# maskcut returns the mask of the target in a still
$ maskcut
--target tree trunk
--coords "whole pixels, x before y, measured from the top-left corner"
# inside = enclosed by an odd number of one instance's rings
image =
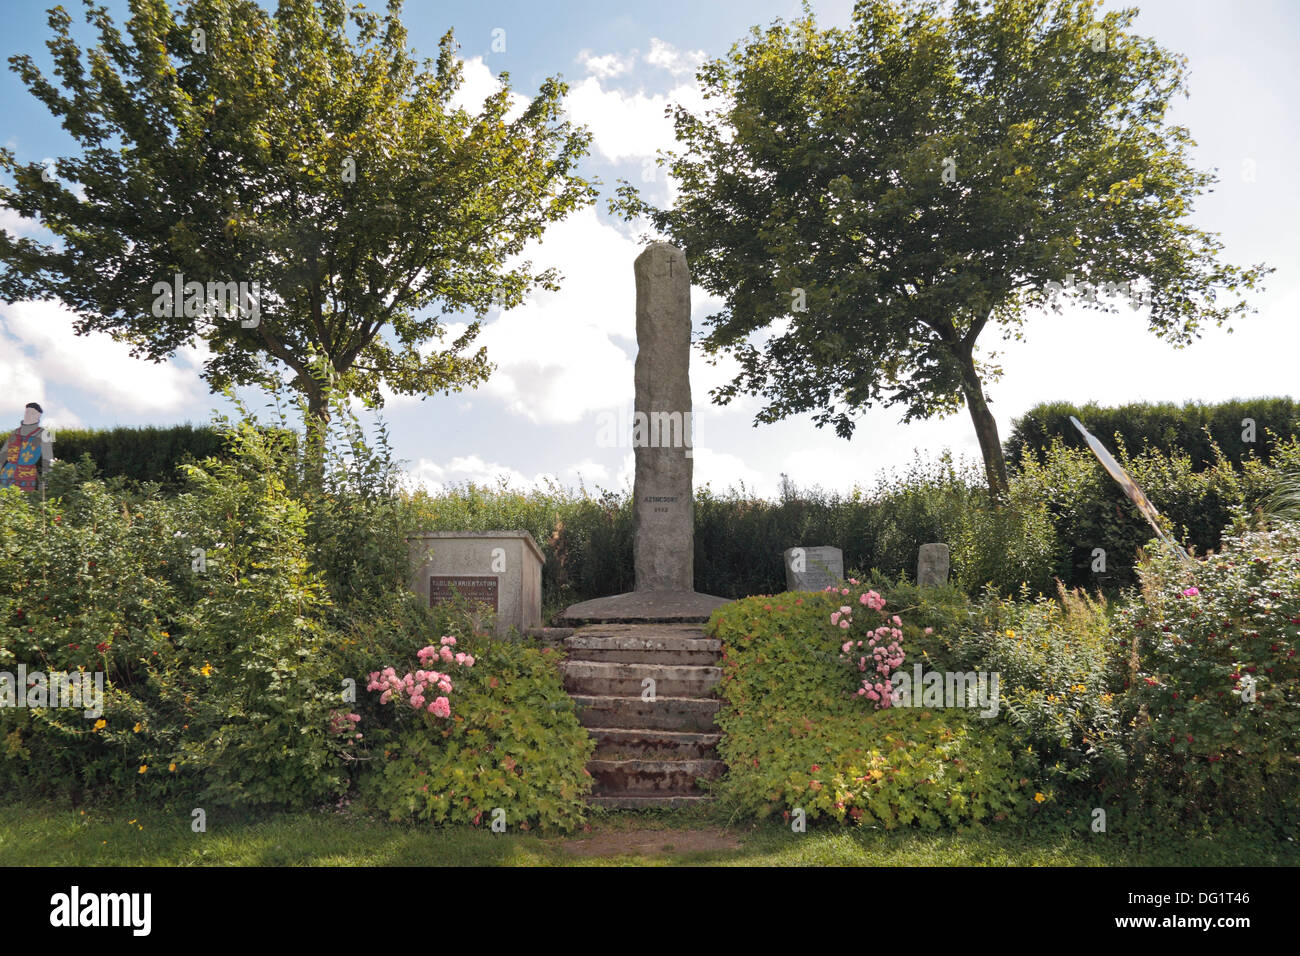
[[[308,398],[308,407],[304,422],[306,446],[304,452],[304,476],[307,487],[310,491],[319,493],[323,490],[324,478],[324,463],[330,413],[328,400],[323,391],[317,389],[310,392]]]
[[[976,371],[972,355],[968,353],[959,357],[962,374],[962,389],[975,429],[984,462],[990,495],[996,501],[1004,498],[1010,493],[1004,456],[995,419],[988,407],[982,384]]]

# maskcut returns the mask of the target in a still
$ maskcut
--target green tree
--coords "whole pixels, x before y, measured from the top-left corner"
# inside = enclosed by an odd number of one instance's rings
[[[508,75],[475,116],[454,104],[464,76],[450,31],[441,39],[437,61],[415,61],[394,0],[383,17],[337,0],[283,0],[271,15],[250,0],[194,0],[174,10],[166,0],[132,0],[124,37],[103,8],[87,0],[87,21],[98,31],[98,44],[83,52],[70,36],[70,17],[60,6],[48,11],[56,84],[41,73],[29,55],[12,56],[11,67],[79,144],[83,153],[43,167],[0,149],[0,166],[14,182],[0,188],[0,203],[50,230],[53,244],[0,232],[0,296],[7,300],[56,297],[75,312],[77,332],[106,331],[134,346],[136,355],[158,362],[199,338],[212,350],[203,374],[213,388],[266,383],[287,371],[307,407],[309,434],[322,435],[332,390],[382,405],[381,386],[401,395],[457,390],[484,380],[491,370],[484,349],[470,351],[481,319],[492,305],[516,306],[532,287],[555,288],[560,276],[518,259],[526,244],[575,209],[594,201],[595,187],[574,174],[591,136],[561,118],[565,84],[550,78],[513,120]],[[467,331],[443,347],[440,314],[473,313]],[[163,291],[179,277],[200,285],[181,302]],[[257,298],[234,302],[234,282],[256,283]]]
[[[712,394],[723,405],[742,392],[764,398],[757,423],[806,412],[847,439],[862,408],[901,405],[904,422],[968,408],[980,443],[990,491],[996,498],[1007,491],[1006,467],[984,386],[1001,370],[975,348],[980,334],[991,324],[1018,338],[1028,312],[1067,295],[1086,307],[1115,311],[1140,304],[1152,332],[1182,346],[1207,322],[1222,323],[1247,308],[1237,291],[1254,287],[1266,268],[1241,269],[1219,262],[1217,239],[1185,222],[1194,200],[1214,178],[1188,165],[1189,132],[1165,119],[1172,97],[1185,88],[1185,60],[1128,31],[1136,10],[1100,14],[1081,0],[959,0],[951,4],[882,1],[857,3],[849,30],[819,29],[812,15],[760,29],[697,74],[710,104],[697,115],[680,106],[674,110],[679,150],[661,158],[681,185],[673,208],[654,209],[625,182],[611,206],[630,218],[646,214],[655,229],[686,249],[695,281],[724,301],[702,343],[708,353],[730,352],[740,363],[736,377]]]

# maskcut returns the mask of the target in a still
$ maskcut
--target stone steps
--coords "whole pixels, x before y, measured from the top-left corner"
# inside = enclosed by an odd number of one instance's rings
[[[639,697],[601,696],[571,694],[575,702],[580,723],[589,728],[613,728],[715,733],[717,729],[714,719],[721,703],[715,699],[658,697],[655,701],[643,701]]]
[[[655,697],[708,698],[721,679],[721,669],[713,666],[601,661],[570,660],[560,664],[566,690],[573,694],[600,696],[640,697],[647,690]]]
[[[707,795],[625,795],[621,796],[588,796],[587,803],[609,809],[638,810],[696,806],[708,803],[710,799]]]
[[[710,799],[699,782],[715,779],[726,773],[716,749],[721,738],[714,720],[721,705],[714,695],[721,679],[720,642],[705,638],[700,624],[660,623],[598,623],[580,627],[563,641],[568,658],[561,665],[566,689],[575,701],[578,717],[597,745],[587,768],[594,780],[591,805],[621,809],[641,809],[692,806]],[[642,699],[646,678],[654,680],[654,698]]]
[[[572,661],[642,663],[681,666],[710,666],[715,664],[721,649],[721,641],[701,637],[699,627],[639,625],[609,625],[584,628],[582,633],[565,638],[564,644]],[[639,628],[644,628],[644,633],[634,633]]]
[[[595,781],[594,790],[600,795],[628,796],[641,795],[684,795],[694,792],[699,779],[712,779],[721,776],[725,770],[724,763],[716,759],[671,760],[640,759],[608,760],[591,759],[587,766]]]
[[[721,738],[721,734],[642,729],[608,728],[589,728],[589,734],[596,741],[595,759],[630,759],[634,757],[669,760],[707,759],[716,755],[716,746]]]

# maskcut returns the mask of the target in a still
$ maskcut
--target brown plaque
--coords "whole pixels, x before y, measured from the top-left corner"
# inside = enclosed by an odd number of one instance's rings
[[[435,575],[430,577],[430,606],[450,601],[454,598],[453,589],[469,602],[489,604],[494,612],[498,612],[498,578],[494,576]]]

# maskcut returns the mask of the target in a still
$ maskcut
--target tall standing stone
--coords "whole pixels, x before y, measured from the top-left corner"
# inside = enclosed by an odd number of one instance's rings
[[[691,423],[692,403],[689,379],[691,324],[690,283],[685,253],[668,243],[658,242],[649,245],[635,260],[637,356],[635,366],[635,407],[633,440],[635,448],[634,511],[635,540],[634,547],[635,587],[637,591],[693,591],[693,475]]]
[[[572,624],[615,623],[701,623],[728,600],[694,591],[693,478],[692,402],[688,375],[691,337],[690,278],[684,253],[668,243],[651,243],[635,260],[637,356],[635,366],[635,399],[632,436],[635,457],[634,500],[634,591],[584,601],[567,608],[560,619]]]

